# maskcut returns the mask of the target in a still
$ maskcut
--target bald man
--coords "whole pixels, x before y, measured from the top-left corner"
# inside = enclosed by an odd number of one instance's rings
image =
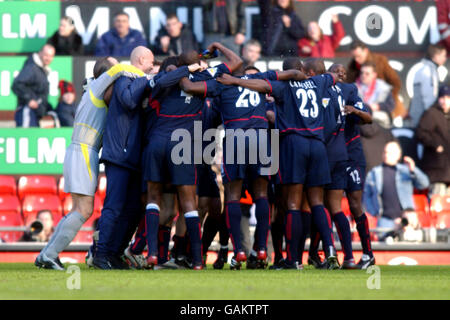
[[[42,47],[40,51],[31,55],[26,61],[22,69],[19,74],[15,79],[13,83],[12,89],[18,100],[18,105],[15,115],[16,127],[38,127],[40,118],[46,114],[52,108],[48,102],[49,86],[49,82],[47,78],[50,71],[49,67],[55,55],[55,48],[51,45],[47,44]]]
[[[130,239],[141,217],[140,199],[142,182],[140,171],[141,145],[142,130],[141,115],[143,111],[144,99],[153,90],[158,90],[162,87],[168,87],[178,83],[182,78],[189,76],[189,67],[181,68],[171,72],[158,74],[154,77],[149,75],[153,67],[154,55],[149,49],[139,46],[132,51],[130,61],[132,65],[147,75],[133,79],[126,77],[121,77],[115,82],[107,116],[103,140],[103,147],[101,161],[105,163],[105,170],[108,183],[104,205],[99,223],[99,237],[93,263],[96,268],[103,269],[123,269],[129,267],[120,258],[125,248],[126,239]]]

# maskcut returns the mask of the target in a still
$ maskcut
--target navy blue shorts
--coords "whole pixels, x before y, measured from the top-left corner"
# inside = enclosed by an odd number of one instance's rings
[[[346,172],[347,176],[347,186],[345,190],[347,194],[348,193],[355,191],[363,190],[365,180],[366,170],[366,166],[364,165],[360,165],[354,162],[350,161],[347,164]]]
[[[331,183],[327,184],[325,187],[326,190],[345,190],[347,187],[347,170],[346,172],[347,166],[347,160],[343,160],[345,161],[333,161],[329,162],[329,166],[331,178]]]
[[[310,187],[323,186],[331,182],[326,149],[323,142],[313,138],[309,138],[296,134],[289,134],[282,137],[280,141],[280,165],[279,174],[281,184],[302,184]]]
[[[239,141],[238,137],[230,138],[235,152],[229,153],[227,146],[227,138],[225,137],[223,141],[223,151],[222,166],[221,170],[223,183],[226,184],[232,181],[243,180],[246,178],[249,183],[260,177],[264,177],[268,179],[271,176],[264,175],[261,169],[270,167],[270,163],[263,163],[262,158],[261,160],[259,149],[263,144],[266,149],[264,154],[267,155],[270,151],[270,141],[268,138],[264,140],[256,133],[254,141],[250,142],[249,138],[245,138],[245,141]],[[258,132],[257,129],[253,132]]]
[[[197,173],[198,177],[197,188],[197,194],[199,197],[220,198],[220,193],[219,188],[216,177],[216,173],[212,169],[210,165],[204,164],[200,164],[202,165],[197,165]]]
[[[196,185],[197,177],[196,167],[193,161],[193,152],[188,160],[189,163],[185,163],[175,164],[172,160],[171,154],[173,148],[180,142],[176,141],[171,141],[169,138],[157,135],[152,135],[149,143],[146,148],[144,158],[144,177],[145,181],[157,182],[175,185]],[[191,151],[193,151],[193,147],[191,147]]]

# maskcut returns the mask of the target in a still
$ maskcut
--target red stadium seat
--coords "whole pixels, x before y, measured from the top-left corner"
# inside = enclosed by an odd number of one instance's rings
[[[417,214],[418,219],[420,223],[420,226],[426,228],[431,226],[431,221],[430,210],[428,200],[426,196],[424,195],[418,195],[416,194],[412,197],[414,198],[415,210]]]
[[[12,176],[0,175],[0,194],[8,194],[16,196],[17,194],[17,188],[15,178]]]
[[[63,202],[68,195],[69,197],[69,193],[65,193],[64,190],[64,178],[63,176],[59,179],[58,188],[58,194],[61,201]]]
[[[97,193],[100,197],[102,201],[102,203],[106,195],[106,191],[107,181],[106,176],[102,175],[103,176],[100,176],[98,184]]]
[[[442,229],[446,228],[450,228],[450,196],[444,196],[434,195],[431,200],[431,214],[435,222],[435,226]]]
[[[23,221],[20,210],[20,203],[16,195],[10,195],[2,194],[0,197],[0,227],[18,227],[23,226]],[[0,233],[0,239],[6,242],[13,242],[18,241],[21,237],[23,233],[22,231],[5,231]]]
[[[57,188],[56,179],[52,176],[23,176],[19,179],[18,188],[18,195],[21,200],[27,195],[48,194],[57,195]]]
[[[62,208],[60,200],[57,195],[29,195],[24,198],[22,208],[25,224],[28,224],[35,220],[38,212],[42,210],[49,210],[52,212],[54,220],[54,225],[56,225],[62,217]]]
[[[93,239],[93,231],[79,231],[76,236],[72,242],[77,243],[92,243]]]

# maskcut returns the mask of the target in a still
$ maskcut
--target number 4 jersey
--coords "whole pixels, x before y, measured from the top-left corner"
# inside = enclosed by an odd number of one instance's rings
[[[276,117],[276,126],[282,135],[294,133],[307,137],[315,138],[324,141],[324,110],[325,106],[322,105],[322,100],[325,94],[326,90],[334,84],[334,78],[329,74],[324,74],[315,76],[302,81],[269,81],[272,87],[272,96],[277,100]]]

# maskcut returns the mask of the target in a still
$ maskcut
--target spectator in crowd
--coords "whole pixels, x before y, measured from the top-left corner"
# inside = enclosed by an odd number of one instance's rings
[[[374,167],[381,164],[383,160],[383,151],[386,144],[387,143],[394,140],[394,136],[392,134],[390,130],[384,128],[374,121],[370,124],[366,124],[360,127],[360,133],[362,146],[366,161],[366,172],[370,171]]]
[[[249,39],[244,45],[242,51],[243,67],[244,69],[249,66],[254,66],[256,62],[260,59],[261,55],[261,51],[262,49],[261,45],[258,41],[254,39]]]
[[[97,56],[105,56],[128,57],[133,49],[138,46],[147,46],[147,42],[140,31],[130,28],[129,15],[123,11],[114,16],[114,28],[101,36],[96,45],[95,54]]]
[[[305,31],[300,19],[295,13],[293,0],[259,0],[260,10],[263,20],[264,40],[263,42],[264,54],[270,56],[298,56],[298,51],[297,42],[305,36]]]
[[[47,77],[50,71],[49,66],[53,59],[55,54],[55,49],[52,45],[46,44],[42,48],[38,53],[33,53],[26,61],[22,69],[14,81],[12,86],[12,90],[18,99],[18,105],[15,115],[16,127],[39,127],[39,120],[52,108],[48,102],[49,84]]]
[[[194,35],[191,30],[180,22],[176,14],[171,14],[167,16],[165,28],[161,28],[161,29],[155,41],[156,42],[155,53],[162,55],[178,55],[184,52],[192,50],[198,51],[199,47],[196,39]]]
[[[447,0],[436,0],[437,17],[438,23],[438,28],[441,35],[441,44],[446,47],[447,52],[450,52],[450,2]]]
[[[406,110],[403,104],[399,99],[399,94],[401,87],[401,82],[400,78],[395,70],[391,68],[387,59],[386,56],[371,52],[363,42],[359,41],[354,41],[351,46],[351,53],[353,57],[348,66],[347,73],[347,81],[351,83],[356,81],[356,80],[360,75],[362,65],[367,62],[373,62],[375,66],[378,77],[379,78],[385,81],[392,86],[392,92],[395,103],[395,107],[391,115],[394,118],[398,116],[404,117],[406,114]]]
[[[378,75],[376,71],[376,67],[373,62],[366,62],[361,67],[360,77],[355,81],[358,88],[358,93],[364,103],[370,107],[373,119],[386,128],[391,128],[391,122],[390,115],[394,108],[394,99],[392,93],[392,87],[382,79],[378,78]]]
[[[240,49],[245,40],[246,25],[245,16],[245,6],[242,0],[200,0],[203,7],[203,28],[205,36],[204,35],[203,47],[205,48],[210,44],[214,42],[219,42],[239,55]]]
[[[414,92],[410,104],[409,115],[411,118],[411,127],[416,128],[417,125],[424,111],[428,109],[435,102],[438,95],[439,85],[438,67],[445,64],[446,60],[447,52],[444,46],[440,45],[430,45],[428,48],[426,57],[421,61],[422,66],[416,73],[414,77]]]
[[[450,85],[443,85],[439,91],[438,99],[435,104],[424,113],[420,121],[416,130],[416,135],[418,139],[425,147],[423,156],[420,167],[424,170],[429,177],[432,184],[430,191],[431,194],[450,195]]]
[[[339,20],[337,14],[332,14],[332,35],[324,35],[317,21],[311,21],[308,25],[307,31],[308,35],[298,41],[298,51],[300,56],[305,57],[333,58],[335,55],[335,50],[339,47],[341,39],[346,35],[342,24]]]
[[[60,90],[60,95],[59,102],[57,106],[56,111],[60,124],[60,126],[65,127],[72,127],[73,125],[76,109],[76,103],[75,105],[76,95],[75,90],[73,84],[64,80],[60,80],[58,86]]]
[[[48,40],[47,43],[55,47],[55,55],[83,55],[84,49],[81,36],[77,32],[74,25],[72,18],[66,16],[61,18],[59,28]]]
[[[19,241],[26,241],[49,242],[50,238],[54,231],[54,219],[52,214],[50,210],[42,210],[37,213],[36,220],[32,222],[32,223]],[[40,222],[42,226],[42,230],[40,232],[36,232],[40,229],[34,230],[36,221]]]
[[[367,175],[364,188],[363,198],[364,204],[368,212],[373,215],[378,217],[377,227],[393,229],[402,229],[405,223],[402,219],[406,210],[414,210],[413,192],[415,188],[422,190],[427,188],[429,184],[428,178],[420,169],[416,167],[415,163],[410,157],[403,157],[404,163],[400,163],[402,156],[402,151],[400,145],[395,140],[386,144],[383,156],[383,164],[374,167]]]

